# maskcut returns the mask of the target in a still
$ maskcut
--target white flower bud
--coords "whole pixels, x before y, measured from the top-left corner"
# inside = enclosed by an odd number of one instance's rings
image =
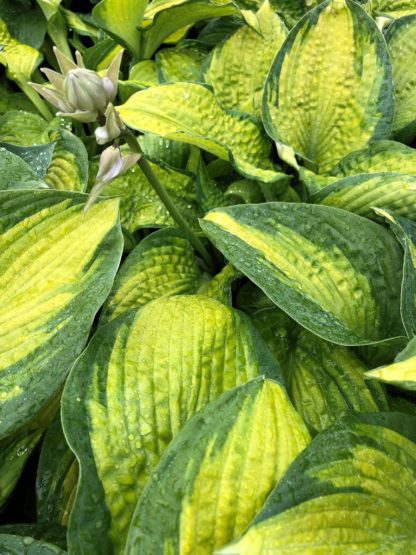
[[[79,69],[70,70],[65,77],[63,86],[65,95],[67,102],[77,110],[82,111],[103,111],[108,103],[106,91],[102,80],[97,73],[91,70]]]

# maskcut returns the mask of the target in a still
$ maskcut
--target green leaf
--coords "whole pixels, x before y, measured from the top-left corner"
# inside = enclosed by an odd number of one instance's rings
[[[82,141],[75,135],[65,130],[61,130],[52,137],[56,141],[53,152],[51,161],[45,174],[44,179],[50,188],[69,191],[85,191],[88,180],[88,155],[85,147]]]
[[[60,389],[73,362],[84,346],[95,315],[108,293],[121,255],[122,246],[118,215],[118,204],[116,200],[100,201],[84,219],[81,212],[87,196],[53,191],[1,191],[0,196],[0,295],[2,302],[0,313],[0,324],[2,331],[0,339],[0,437],[5,437],[33,419]]]
[[[0,525],[0,536],[5,534],[10,535],[27,537],[38,540],[42,543],[50,543],[57,547],[59,547],[64,550],[60,555],[66,552],[66,529],[58,526],[45,525],[37,523],[35,524],[30,524],[25,523],[23,524]],[[21,551],[13,551],[10,555],[21,555]],[[38,555],[44,555],[43,551]]]
[[[95,23],[103,29],[118,42],[129,49],[135,57],[139,57],[140,41],[140,33],[139,29],[141,26],[145,10],[149,0],[102,0],[92,9],[92,17]]]
[[[66,385],[62,402],[64,432],[71,447],[80,462],[80,482],[69,524],[68,542],[70,551],[77,553],[83,550],[89,553],[122,553],[133,510],[149,476],[171,439],[194,413],[226,391],[259,375],[278,373],[268,352],[245,315],[212,299],[197,295],[182,295],[152,301],[139,310],[126,313],[99,329],[87,348],[74,366]]]
[[[250,177],[264,181],[275,181],[283,175],[275,171],[269,157],[271,153],[271,145],[258,121],[240,114],[230,113],[222,110],[211,91],[203,85],[194,83],[175,83],[153,87],[136,93],[128,99],[126,103],[116,108],[123,120],[128,126],[140,131],[153,133],[171,139],[182,141],[199,147],[224,160],[231,160],[239,172]]]
[[[175,228],[168,228],[153,233],[144,239],[129,255],[118,272],[109,296],[105,304],[100,320],[100,324],[106,323],[131,309],[138,309],[154,299],[181,294],[191,294],[197,291],[201,275],[200,269],[191,244],[181,231]]]
[[[205,75],[206,80],[212,87],[217,100],[223,109],[235,110],[248,113],[259,117],[261,109],[261,96],[265,80],[275,55],[282,44],[287,34],[287,30],[279,18],[273,11],[268,1],[262,4],[256,15],[259,26],[258,32],[246,25],[237,30],[233,35],[213,50],[211,62],[208,70]]]
[[[203,19],[214,17],[220,17],[237,14],[239,10],[235,6],[231,0],[173,0],[175,1],[162,2],[160,7],[155,10],[153,5],[157,2],[152,2],[150,9],[146,13],[146,17],[153,18],[151,25],[144,29],[143,35],[142,58],[151,58],[160,45],[172,34]]]
[[[0,552],[4,555],[66,555],[66,551],[64,551],[60,548],[54,545],[26,536],[27,537],[5,534],[0,534]]]
[[[68,446],[62,430],[60,416],[59,414],[46,432],[39,460],[36,478],[36,501],[38,521],[48,526],[58,525],[67,526],[75,495],[78,478],[78,465],[74,455]]]
[[[309,435],[299,415],[295,412],[282,387],[275,382],[260,378],[224,394],[218,400],[211,403],[190,420],[179,433],[163,455],[137,505],[129,532],[126,555],[145,553],[156,555],[172,553],[208,555],[241,533],[259,510],[273,487],[280,479],[291,462],[309,443]]]
[[[113,180],[104,190],[104,195],[120,197],[120,219],[122,224],[130,233],[142,227],[161,227],[174,225],[173,220],[139,167],[136,165],[125,174]],[[177,207],[185,218],[193,227],[197,227],[197,216],[195,187],[193,177],[188,173],[167,168],[151,163],[149,164],[158,178],[163,184]],[[95,176],[98,164],[90,163],[90,168]]]
[[[338,179],[356,174],[385,172],[406,174],[416,176],[416,150],[400,143],[392,141],[375,141],[363,149],[352,153],[339,162],[335,167],[330,170],[328,176],[336,176]]]
[[[174,48],[165,48],[156,53],[156,66],[160,83],[184,81],[191,82],[197,82],[201,81],[201,66],[203,61],[207,54],[207,50],[199,45],[192,43],[189,45],[185,44]]]
[[[10,152],[4,148],[0,148],[0,170],[1,174],[0,185],[0,190],[26,188],[32,189],[40,187],[43,183],[26,162],[18,156]]]
[[[10,143],[19,146],[29,146],[45,144],[49,142],[49,138],[46,131],[47,127],[47,122],[41,116],[33,113],[13,110],[6,113],[0,119],[0,142]]]
[[[340,417],[349,413],[360,412],[376,412],[389,409],[386,396],[382,388],[371,382],[365,382],[364,375],[367,368],[350,349],[331,344],[305,331],[300,333],[290,355],[288,362],[287,374],[288,390],[293,404],[307,425],[316,432],[322,431],[330,426]]]
[[[45,18],[49,20],[51,17],[57,13],[62,0],[36,0],[38,4],[42,10],[45,16]]]
[[[388,384],[394,385],[406,390],[416,391],[416,341],[414,337],[409,342],[405,349],[396,357],[394,363],[388,364],[379,368],[367,372],[366,375],[367,378],[375,379]]]
[[[403,274],[403,278],[401,294],[401,315],[404,327],[409,338],[416,336],[416,223],[396,215],[386,210],[376,209],[378,215],[384,217],[389,224],[404,250]]]
[[[385,36],[392,65],[395,102],[395,106],[393,124],[393,131],[396,137],[404,142],[411,143],[416,135],[416,108],[414,102],[414,98],[416,94],[416,79],[411,69],[416,65],[416,53],[413,47],[416,41],[416,2],[414,2],[414,14],[397,20],[390,25]]]
[[[39,64],[42,58],[40,52],[30,46],[19,42],[11,36],[4,21],[0,18],[0,43],[2,46],[0,53],[0,64],[7,68],[7,76],[23,88],[27,87],[27,82],[29,81],[34,70]]]
[[[242,537],[217,553],[223,555],[262,555],[287,552],[288,545],[291,553],[302,555],[306,553],[342,555],[348,553],[372,554],[379,553],[412,553],[416,546],[416,536],[414,526],[414,513],[416,501],[416,418],[400,413],[382,413],[371,415],[361,415],[343,419],[329,429],[317,436],[291,466],[281,482],[269,497],[262,511]]]
[[[323,187],[309,198],[311,202],[343,209],[373,220],[380,221],[380,217],[373,210],[373,206],[395,211],[396,215],[404,216],[412,220],[416,220],[416,175],[412,176],[399,173],[374,173],[370,174],[361,174],[350,176]]]
[[[354,0],[326,0],[304,17],[290,33],[275,59],[266,82],[263,100],[263,120],[267,131],[271,137],[285,148],[289,147],[321,173],[328,171],[334,164],[349,153],[364,147],[370,140],[388,138],[393,114],[393,101],[390,63],[384,39],[373,21]]]
[[[416,13],[416,5],[415,0],[370,0],[371,8],[374,15],[379,16],[384,16],[392,18],[400,18],[408,15],[412,15]]]
[[[180,170],[186,169],[190,153],[190,148],[188,144],[163,138],[149,133],[146,134],[139,137],[139,143],[146,157],[153,162],[163,167]]]
[[[15,145],[8,143],[4,143],[0,142],[0,148],[4,148],[8,151],[20,157],[32,170],[39,179],[42,179],[45,175],[51,163],[55,145],[54,141],[46,144],[24,147]]]
[[[242,277],[242,274],[234,267],[230,264],[228,264],[211,280],[206,282],[199,288],[198,293],[217,300],[226,305],[232,306],[232,285],[234,281]]]
[[[46,28],[46,23],[42,13],[38,6],[32,4],[27,6],[23,10],[21,5],[14,0],[3,0],[0,4],[0,18],[4,20],[11,35],[18,41],[37,49],[41,48],[45,36]]]
[[[258,205],[238,206],[213,210],[200,222],[202,228],[228,260],[260,287],[272,301],[303,326],[322,338],[342,345],[356,345],[372,343],[403,334],[399,311],[399,303],[402,260],[400,249],[390,233],[380,225],[345,211],[329,207],[295,203],[265,203]]]
[[[37,430],[35,431],[25,431],[5,441],[1,442],[0,459],[0,506],[2,507],[12,492],[21,474],[28,459],[39,442],[42,436],[43,430]]]
[[[322,0],[271,0],[271,3],[274,10],[282,17],[289,27],[293,27],[298,21],[307,11],[321,3]]]

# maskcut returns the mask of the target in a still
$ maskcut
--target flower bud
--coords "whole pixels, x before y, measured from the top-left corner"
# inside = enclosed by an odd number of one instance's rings
[[[67,101],[75,110],[82,111],[95,111],[99,112],[104,110],[107,104],[107,94],[102,80],[96,72],[86,69],[73,69],[69,71],[65,77],[63,85],[65,97]]]
[[[105,112],[105,119],[106,117],[105,125],[98,127],[95,131],[95,135],[97,143],[101,145],[111,141],[120,136],[121,132],[124,128],[124,124],[113,106],[110,102]]]

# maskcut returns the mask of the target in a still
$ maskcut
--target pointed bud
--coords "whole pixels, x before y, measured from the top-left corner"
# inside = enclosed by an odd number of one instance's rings
[[[72,69],[77,69],[77,65],[60,51],[57,47],[53,47],[53,50],[56,58],[60,67],[61,71],[64,76]]]
[[[107,184],[117,177],[124,173],[137,163],[141,155],[137,153],[131,153],[123,157],[119,148],[112,145],[103,151],[100,158],[99,168],[96,179],[96,182],[91,191],[84,208],[84,215],[93,204]]]
[[[83,69],[75,69],[68,72],[64,80],[64,91],[67,101],[78,110],[85,111],[100,111],[104,110],[107,104],[107,99],[106,92],[104,88],[102,80],[97,73],[91,70]]]
[[[113,102],[117,93],[118,79],[124,48],[116,54],[109,66],[103,79],[107,84],[105,89],[109,91],[108,101]],[[111,83],[111,89],[109,82]]]
[[[120,136],[121,132],[125,127],[121,119],[115,109],[113,105],[110,103],[107,108],[105,113],[106,121],[105,125],[97,128],[95,131],[96,140],[98,144],[104,144],[111,141]]]

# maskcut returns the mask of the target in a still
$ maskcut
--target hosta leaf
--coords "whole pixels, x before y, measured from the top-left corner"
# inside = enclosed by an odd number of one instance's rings
[[[105,189],[103,194],[120,198],[120,219],[122,224],[130,233],[142,227],[161,227],[175,225],[166,209],[138,166],[135,166],[125,174],[113,180]],[[194,180],[190,174],[173,170],[151,163],[150,164],[155,174],[167,190],[173,201],[187,221],[196,228],[197,218],[196,200]],[[90,164],[90,169],[98,168],[98,164]],[[97,171],[93,171],[94,176]]]
[[[258,122],[243,115],[227,112],[221,109],[211,91],[201,84],[191,83],[174,83],[151,88],[136,93],[124,104],[117,108],[124,122],[131,127],[137,130],[161,135],[166,138],[179,140],[199,147],[225,160],[231,159],[240,173],[264,181],[275,181],[282,175],[275,171],[269,158],[271,146]]]
[[[416,546],[416,536],[414,526],[414,516],[416,501],[416,447],[415,440],[416,418],[400,413],[384,413],[345,418],[315,438],[291,466],[281,482],[271,494],[260,514],[248,530],[238,541],[219,551],[223,555],[269,555],[288,552],[301,555],[306,553],[342,555],[346,553],[372,554],[377,553],[412,553]]]
[[[376,141],[365,148],[347,156],[342,160],[329,172],[328,176],[334,176],[338,178],[365,173],[375,173],[386,172],[407,174],[416,176],[416,150],[400,143],[392,141],[386,141]]]
[[[208,297],[216,299],[226,305],[232,306],[232,285],[234,281],[242,277],[242,274],[235,267],[228,263],[214,278],[201,286],[198,292]]]
[[[386,35],[386,39],[392,65],[394,90],[395,96],[395,106],[393,124],[393,132],[399,139],[410,143],[414,138],[416,134],[416,107],[414,101],[416,93],[416,79],[411,69],[416,63],[416,53],[414,46],[416,39],[416,3],[414,0],[414,15],[399,19],[392,23],[388,29]]]
[[[207,53],[207,49],[194,45],[186,47],[166,48],[159,51],[156,55],[156,65],[160,82],[176,82],[181,81],[196,82],[201,81],[201,65]]]
[[[181,231],[175,228],[168,228],[153,233],[142,241],[131,253],[123,264],[117,275],[111,292],[106,302],[101,318],[100,323],[107,323],[126,311],[139,308],[152,300],[162,297],[196,292],[199,284],[201,273],[191,244]]]
[[[370,0],[371,8],[374,15],[379,16],[384,16],[394,18],[399,18],[416,13],[416,4],[415,0]]]
[[[121,553],[134,507],[149,475],[172,438],[192,415],[223,392],[256,376],[276,372],[270,353],[266,351],[247,316],[212,299],[197,295],[183,295],[152,301],[138,311],[131,311],[100,328],[73,368],[63,395],[63,424],[66,437],[80,462],[81,470],[79,487],[69,523],[69,550],[76,553],[82,550],[87,553]]]
[[[45,182],[53,189],[72,191],[84,191],[87,185],[88,179],[88,155],[85,147],[83,143],[78,137],[66,130],[60,130],[56,137],[56,141],[50,165],[44,177]]]
[[[188,144],[163,138],[149,133],[147,133],[139,138],[140,145],[147,158],[157,164],[169,168],[182,170],[186,168],[190,153],[190,148]]]
[[[217,100],[224,109],[235,110],[259,116],[261,96],[266,76],[277,51],[283,43],[287,33],[285,26],[273,11],[267,0],[256,13],[260,29],[256,31],[245,24],[223,43],[219,45],[214,49],[209,69],[206,75],[206,81],[212,85]]]
[[[45,38],[46,24],[42,11],[34,2],[29,4],[22,9],[22,4],[13,0],[2,0],[0,7],[0,18],[4,20],[10,33],[17,41],[31,46],[36,49],[40,49]]]
[[[321,173],[328,171],[334,164],[349,153],[364,147],[370,140],[388,138],[390,134],[390,125],[393,114],[393,102],[390,64],[384,39],[373,21],[354,0],[327,0],[307,14],[290,33],[272,65],[266,84],[263,102],[263,119],[267,131],[274,140],[290,147],[300,156],[306,159]]]
[[[364,372],[368,369],[352,351],[344,347],[336,346],[316,337],[308,332],[301,332],[291,352],[286,373],[289,393],[295,407],[312,430],[319,432],[325,429],[335,422],[339,417],[349,413],[358,412],[376,412],[390,409],[383,389],[373,383],[364,381]]]
[[[0,143],[0,148],[4,148],[8,151],[20,157],[32,170],[39,179],[42,179],[45,175],[52,160],[53,151],[56,143],[52,142],[45,144],[24,147],[6,143]]]
[[[10,152],[4,148],[0,148],[0,190],[26,188],[32,189],[40,187],[43,183],[26,162],[18,156]]]
[[[347,177],[324,187],[310,197],[312,202],[340,208],[370,219],[381,220],[372,208],[375,206],[395,211],[398,215],[407,217],[412,220],[416,220],[416,176],[394,173],[376,173],[372,174],[361,174]]]
[[[220,547],[240,534],[262,506],[269,492],[280,479],[291,462],[308,444],[309,436],[302,421],[291,405],[282,387],[275,382],[260,378],[228,392],[206,407],[189,421],[172,442],[154,471],[135,511],[129,533],[126,554],[149,553],[156,555],[170,553],[210,555],[214,549]]]
[[[385,383],[398,386],[400,388],[412,391],[416,391],[416,341],[414,337],[408,344],[406,348],[396,357],[394,362],[376,369],[367,372],[365,377],[376,379]]]
[[[0,506],[4,505],[15,486],[19,478],[28,459],[39,442],[44,430],[37,430],[35,431],[25,431],[10,439],[2,442],[0,453]]]
[[[399,303],[402,257],[399,247],[389,232],[378,224],[342,210],[316,205],[281,203],[267,203],[258,205],[235,206],[211,211],[201,222],[201,226],[213,242],[230,261],[264,291],[273,302],[306,328],[327,340],[344,345],[357,345],[375,342],[403,333],[399,311]]]
[[[243,25],[244,25],[244,19],[238,16],[225,16],[227,17],[213,18],[208,20],[206,25],[203,27],[198,36],[198,40],[209,47],[215,47],[226,39]]]
[[[63,433],[59,415],[46,432],[40,456],[36,479],[37,518],[39,522],[46,523],[50,525],[58,525],[66,526],[73,503],[78,477],[78,465],[74,455],[68,446]]]
[[[28,45],[19,42],[11,36],[4,21],[0,18],[0,43],[2,47],[0,54],[0,64],[4,65],[7,69],[7,76],[23,88],[27,88],[27,81],[29,81],[33,71],[38,65],[42,58],[40,52]]]
[[[408,336],[412,337],[416,335],[416,223],[396,215],[386,210],[376,209],[377,214],[385,218],[390,225],[393,231],[404,250],[403,277],[401,296],[401,313],[403,324]]]
[[[0,534],[0,552],[4,555],[66,555],[67,552],[58,547],[49,543],[26,536],[26,537],[8,534]]]
[[[12,524],[0,526],[0,535],[4,535],[23,536],[23,537],[35,539],[43,543],[53,544],[54,547],[59,547],[65,551],[60,553],[66,553],[66,529],[63,527],[31,523],[31,524],[23,523],[25,524]],[[11,555],[21,555],[21,551],[13,551]],[[39,555],[43,555],[43,552]]]
[[[143,35],[142,58],[151,58],[154,53],[163,42],[171,35],[175,32],[206,18],[215,17],[220,17],[237,14],[238,10],[231,0],[186,0],[178,2],[178,1],[163,3],[159,11],[150,10],[146,13],[146,17],[153,17],[152,24],[143,31]],[[154,1],[150,7],[153,8]]]
[[[293,27],[298,21],[306,12],[314,7],[319,4],[322,0],[272,0],[271,2],[274,10],[282,17],[289,27]]]
[[[81,213],[86,196],[52,191],[2,191],[0,196],[0,295],[2,302],[0,313],[0,325],[2,332],[0,339],[0,437],[5,437],[32,419],[59,390],[73,361],[84,346],[94,317],[109,291],[121,254],[122,247],[118,216],[117,200],[100,201],[84,219]]]
[[[93,20],[111,36],[113,37],[132,52],[134,56],[138,57],[140,45],[140,33],[138,28],[141,27],[143,16],[149,0],[101,0],[92,11]]]
[[[47,134],[45,131],[47,127],[47,122],[37,114],[26,112],[12,110],[3,115],[0,119],[0,142],[5,142],[20,146],[30,146],[44,144],[50,142]]]

